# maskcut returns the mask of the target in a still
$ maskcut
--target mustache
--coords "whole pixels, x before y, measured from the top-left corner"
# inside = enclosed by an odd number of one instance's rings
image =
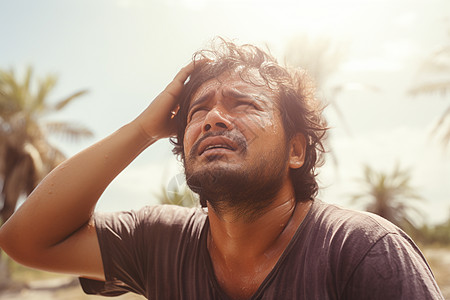
[[[208,132],[196,141],[190,151],[189,154],[190,157],[195,156],[201,143],[201,142],[210,137],[214,137],[218,136],[225,137],[231,140],[238,145],[238,149],[237,150],[242,152],[246,152],[247,148],[247,142],[243,134],[235,130],[233,131],[229,131],[226,130],[222,131]]]

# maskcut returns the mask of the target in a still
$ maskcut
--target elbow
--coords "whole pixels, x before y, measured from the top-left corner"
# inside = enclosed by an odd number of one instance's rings
[[[11,238],[11,234],[8,229],[7,222],[0,227],[0,249],[1,249],[9,255],[10,255],[11,250],[11,243],[12,245]]]
[[[10,258],[22,265],[33,268],[41,269],[45,269],[45,263],[47,263],[53,259],[48,247],[47,248],[36,242],[36,239],[33,239],[31,235],[18,228],[17,224],[13,224],[12,222],[9,222],[0,227],[0,249],[4,251]]]
[[[9,232],[9,230],[2,227],[0,230],[0,249],[6,253],[10,258],[19,263],[26,266],[33,267],[33,263],[35,259],[33,254],[30,248],[23,244],[15,237],[17,233],[13,233]]]
[[[29,255],[23,251],[27,248],[21,245],[20,238],[20,234],[11,229],[8,225],[10,224],[6,223],[0,227],[0,247],[8,256],[16,261],[20,262]]]
[[[5,235],[6,235],[5,231],[5,226],[0,226],[0,249],[4,249],[5,247],[6,239]]]

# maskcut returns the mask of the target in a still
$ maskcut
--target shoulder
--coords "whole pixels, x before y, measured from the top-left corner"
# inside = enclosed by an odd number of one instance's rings
[[[345,295],[344,299],[440,299],[440,293],[433,276],[431,270],[419,249],[408,235],[392,223],[374,214],[356,211],[318,201],[313,206],[311,213],[311,222],[310,226],[318,239],[322,239],[321,244],[326,246],[327,256],[329,260],[328,264],[334,270],[333,274],[338,274],[341,284],[338,294]],[[385,289],[379,289],[382,285]]]
[[[205,223],[207,215],[201,208],[188,208],[172,205],[158,205],[154,206],[147,206],[137,210],[114,212],[104,212],[96,213],[94,218],[96,227],[98,232],[107,231],[112,231],[120,235],[130,235],[142,233],[147,234],[153,232],[157,233],[161,231],[166,232],[172,230],[175,232],[179,232],[188,230],[193,231],[200,231]]]
[[[365,241],[369,243],[375,243],[382,238],[389,235],[397,235],[400,237],[410,239],[400,228],[383,218],[375,214],[348,209],[335,205],[316,200],[311,210],[311,226],[320,231],[331,232],[335,235],[334,238],[338,238],[341,234],[345,238],[356,238],[361,241]]]
[[[398,252],[412,254],[420,260],[424,260],[422,255],[419,250],[410,237],[399,228],[390,222],[374,214],[356,211],[325,203],[321,201],[317,201],[313,205],[309,219],[307,238],[309,239],[309,243],[321,253],[329,260],[329,264],[338,270],[346,274],[346,280],[359,265],[370,256],[373,260],[383,259],[387,256],[398,256]]]
[[[95,212],[95,220],[100,220],[115,219],[124,222],[148,222],[177,223],[182,222],[187,219],[194,218],[199,218],[206,217],[206,213],[200,208],[188,208],[175,205],[157,205],[153,206],[146,206],[138,210],[123,211],[115,212]]]

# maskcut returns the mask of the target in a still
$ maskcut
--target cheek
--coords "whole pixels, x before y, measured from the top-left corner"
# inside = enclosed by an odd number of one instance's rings
[[[192,123],[188,124],[185,130],[184,140],[183,141],[185,154],[188,154],[192,148],[193,145],[198,138],[200,134],[201,130],[201,124],[199,123]]]
[[[247,120],[247,122],[248,122],[254,126],[262,128],[273,126],[275,122],[275,118],[279,117],[273,113],[275,112],[271,111],[252,111],[251,113],[243,114],[242,118]]]
[[[265,136],[269,136],[273,135],[275,136],[284,135],[283,127],[280,126],[278,118],[269,112],[260,112],[256,113],[243,116],[235,121],[242,133],[246,136],[248,140],[253,140],[261,135]]]

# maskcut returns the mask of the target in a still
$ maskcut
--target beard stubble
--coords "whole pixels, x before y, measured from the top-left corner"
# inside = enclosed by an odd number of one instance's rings
[[[250,221],[262,214],[266,208],[272,204],[275,196],[280,190],[287,175],[289,154],[286,142],[278,148],[263,153],[257,158],[254,152],[252,159],[245,139],[242,134],[228,131],[208,133],[196,142],[184,162],[187,183],[191,190],[200,195],[201,206],[206,206],[207,201],[218,215],[230,212],[237,218],[243,218]],[[225,156],[212,156],[201,166],[194,167],[198,154],[198,146],[201,141],[210,136],[225,136],[239,145],[237,161],[231,161]],[[257,149],[249,149],[254,151]]]

